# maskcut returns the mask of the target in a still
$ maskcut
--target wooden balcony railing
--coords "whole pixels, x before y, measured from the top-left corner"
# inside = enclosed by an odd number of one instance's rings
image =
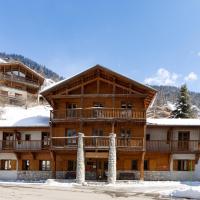
[[[0,150],[8,150],[19,151],[23,151],[28,150],[26,151],[33,150],[43,150],[48,149],[50,145],[50,141],[48,140],[31,140],[27,141],[23,140],[1,140],[0,143]]]
[[[40,86],[37,82],[24,77],[19,76],[12,74],[13,75],[6,74],[2,74],[1,72],[0,77],[0,79],[5,80],[13,81],[26,84],[27,85],[37,88],[41,87]]]
[[[108,149],[109,147],[109,137],[107,136],[108,137],[104,136],[85,136],[84,139],[84,145],[85,149]]]
[[[51,148],[55,150],[71,149],[76,149],[78,145],[78,138],[77,136],[74,136],[70,137],[52,137],[51,140]]]
[[[84,136],[83,140],[84,144],[84,149],[89,150],[97,149],[108,150],[109,148],[109,136]],[[144,150],[144,145],[143,138],[138,138],[140,137],[135,138],[133,137],[131,138],[116,138],[116,148],[126,150],[130,149],[128,150],[140,151]],[[74,137],[53,137],[52,139],[51,148],[57,150],[72,149],[76,149],[78,145],[78,140],[77,136],[72,136]]]
[[[146,151],[149,152],[164,152],[168,153],[170,152],[174,153],[183,152],[190,152],[188,153],[196,152],[200,152],[200,141],[198,140],[181,141],[175,140],[169,140],[171,141],[163,140],[153,140],[149,141],[146,141]]]
[[[144,139],[141,137],[129,138],[125,138],[121,137],[116,139],[117,143],[118,144],[116,144],[118,148],[125,148],[125,147],[130,149],[131,150],[137,150],[139,151],[144,150]]]
[[[144,111],[135,111],[131,109],[111,108],[97,108],[91,107],[93,108],[81,108],[62,110],[52,110],[50,114],[50,117],[51,121],[69,120],[84,119],[129,119],[145,120],[146,118],[146,112]]]

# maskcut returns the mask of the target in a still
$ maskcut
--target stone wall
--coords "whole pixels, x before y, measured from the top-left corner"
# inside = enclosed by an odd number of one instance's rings
[[[149,181],[200,181],[200,177],[197,177],[195,171],[145,171],[144,174],[144,180]],[[134,173],[135,180],[139,180],[140,174],[140,172],[136,171],[119,171],[117,172],[118,176],[118,180],[119,178],[119,174],[122,173]]]
[[[29,180],[33,181],[46,180],[52,178],[52,172],[50,171],[18,171],[17,174],[17,179],[20,180],[26,180],[24,181]]]

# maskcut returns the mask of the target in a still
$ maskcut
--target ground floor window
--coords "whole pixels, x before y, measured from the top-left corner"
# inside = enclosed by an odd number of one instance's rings
[[[0,165],[1,170],[12,170],[12,163],[11,162],[13,161],[9,160],[1,160]]]
[[[193,171],[194,169],[195,164],[194,160],[174,160],[174,170],[179,171]]]
[[[138,170],[138,161],[136,160],[132,160],[132,168],[131,166],[132,170]]]
[[[22,170],[30,170],[30,161],[28,160],[22,160]]]
[[[51,162],[48,160],[40,160],[39,163],[39,167],[41,171],[50,171],[51,169]]]
[[[149,170],[149,160],[144,160],[144,170]]]
[[[76,161],[74,160],[68,160],[68,165],[67,170],[70,171],[76,171]]]

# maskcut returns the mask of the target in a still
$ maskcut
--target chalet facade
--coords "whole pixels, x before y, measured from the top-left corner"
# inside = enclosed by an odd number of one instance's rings
[[[104,67],[97,65],[69,79],[59,82],[50,88],[45,90],[41,93],[52,107],[51,112],[47,111],[44,115],[41,107],[31,112],[33,116],[27,116],[23,119],[7,124],[0,120],[0,179],[7,178],[12,179],[32,179],[34,180],[52,178],[59,178],[76,179],[80,184],[86,180],[108,180],[109,183],[114,183],[116,179],[143,180],[200,180],[200,163],[198,163],[200,150],[200,120],[154,119],[146,119],[146,111],[156,95],[156,91],[150,87],[145,86],[128,78],[114,72]]]
[[[6,62],[0,63],[0,96],[3,104],[4,103],[18,105],[26,105],[27,101],[36,103],[38,98],[39,91],[44,81],[44,77],[39,74],[27,66],[21,63],[16,61],[12,62]]]

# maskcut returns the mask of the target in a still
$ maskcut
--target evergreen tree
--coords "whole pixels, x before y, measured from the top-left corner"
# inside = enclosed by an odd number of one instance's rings
[[[176,105],[176,109],[172,112],[172,118],[194,118],[194,115],[191,108],[190,98],[186,84],[182,85],[180,89],[180,93],[178,97]]]

